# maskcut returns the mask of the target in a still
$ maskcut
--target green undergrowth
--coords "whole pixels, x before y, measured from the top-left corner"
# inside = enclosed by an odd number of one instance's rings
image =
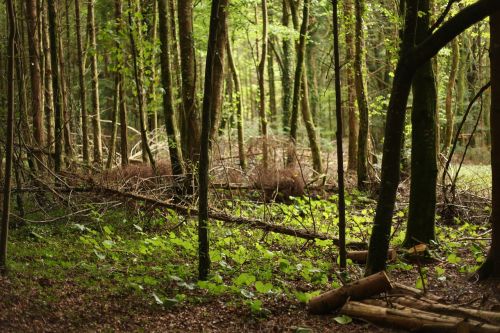
[[[56,301],[57,295],[52,290],[69,283],[88,295],[96,294],[117,297],[135,297],[146,305],[163,307],[182,306],[189,302],[203,302],[215,297],[227,297],[231,302],[245,306],[253,313],[266,314],[266,302],[283,298],[302,304],[321,291],[340,286],[337,264],[337,251],[330,241],[307,241],[297,238],[244,227],[227,226],[220,222],[212,222],[210,226],[211,256],[212,266],[210,280],[197,282],[197,228],[195,219],[186,219],[172,211],[159,211],[152,217],[142,213],[136,214],[117,209],[101,213],[95,208],[88,218],[69,218],[49,224],[29,224],[11,232],[9,264],[12,282],[20,288],[33,285],[33,281],[39,281],[38,286],[49,302]],[[273,222],[295,228],[337,235],[338,210],[335,196],[325,199],[294,198],[292,204],[256,204],[246,201],[221,201],[221,209],[233,215],[257,218],[273,216]],[[485,226],[463,223],[459,226],[439,227],[437,241],[429,247],[431,255],[438,260],[437,264],[421,268],[421,274],[414,274],[415,285],[419,287],[433,279],[444,282],[448,272],[470,273],[484,260],[486,241],[465,241],[460,238],[477,236],[484,232]],[[367,242],[374,212],[374,201],[358,193],[347,198],[348,242]],[[397,247],[404,240],[404,223],[407,213],[405,209],[395,212],[392,244]],[[389,265],[391,273],[415,271],[417,265],[399,260]],[[356,279],[362,275],[362,267],[349,262],[348,279]]]

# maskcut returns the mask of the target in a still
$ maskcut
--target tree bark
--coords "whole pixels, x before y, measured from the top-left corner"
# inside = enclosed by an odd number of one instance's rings
[[[217,40],[221,29],[225,29],[226,23],[226,13],[228,0],[212,0],[207,56],[206,58],[204,92],[202,114],[202,128],[199,167],[199,208],[198,231],[198,244],[199,264],[198,268],[200,280],[207,280],[210,267],[208,229],[209,208],[208,199],[208,190],[209,180],[208,176],[209,164],[209,146],[211,114],[212,109],[211,105],[214,97],[222,92],[213,90],[216,86],[212,80],[214,73],[214,65],[217,55]]]
[[[452,142],[453,133],[454,129],[454,121],[453,98],[454,90],[456,85],[457,73],[459,62],[460,51],[459,50],[458,40],[456,37],[452,43],[452,49],[449,80],[447,85],[446,98],[446,102],[445,106],[446,112],[446,127],[443,148],[442,150],[446,155]]]
[[[349,129],[348,152],[348,170],[357,170],[358,138],[358,120],[356,112],[356,91],[352,58],[354,60],[355,46],[352,30],[354,30],[353,24],[355,19],[353,13],[353,4],[352,0],[346,0],[344,4],[345,29],[346,55],[347,62],[345,68],[345,73],[347,89],[347,105]]]
[[[490,16],[490,38],[491,94],[490,128],[491,134],[491,157],[492,179],[492,209],[490,219],[492,226],[492,243],[486,260],[478,271],[479,279],[485,279],[491,277],[497,278],[500,277],[500,10]]]
[[[180,146],[177,139],[177,133],[175,125],[174,108],[170,60],[170,45],[169,41],[170,37],[168,29],[167,13],[168,9],[166,0],[158,0],[160,37],[161,47],[161,79],[163,90],[163,103],[165,123],[167,134],[168,145],[170,156],[171,166],[173,175],[179,175],[183,174],[182,161],[180,149]]]
[[[56,0],[47,0],[48,10],[48,29],[49,37],[52,81],[52,86],[54,105],[54,126],[55,130],[54,137],[55,145],[54,164],[54,168],[57,173],[61,171],[63,142],[63,120],[60,88],[58,42],[58,31],[59,31],[57,22],[58,20],[57,15]]]
[[[229,39],[227,42],[227,50],[228,60],[231,71],[232,77],[234,84],[234,89],[236,101],[237,122],[238,144],[238,154],[239,158],[240,166],[242,170],[246,170],[246,158],[244,144],[244,123],[242,101],[242,95],[241,84],[238,70],[235,63],[233,58],[231,45]]]
[[[292,72],[292,45],[290,37],[285,36],[282,41],[283,55],[282,87],[282,103],[283,107],[282,116],[282,124],[283,130],[286,134],[290,128],[290,119],[291,97],[292,80],[291,76]],[[282,0],[282,8],[283,12],[282,17],[282,25],[288,29],[290,25],[290,11],[289,7],[288,0]]]
[[[266,104],[265,77],[265,72],[268,48],[268,13],[267,0],[261,0],[262,22],[261,56],[258,68],[259,97],[259,107],[260,125],[263,155],[263,168],[268,169],[268,138],[267,127],[268,123],[267,119]]]
[[[8,17],[8,26],[9,34],[8,38],[7,55],[7,116],[5,168],[3,187],[3,197],[2,216],[0,234],[0,275],[6,272],[7,247],[10,211],[11,186],[12,172],[14,137],[14,78],[14,47],[16,31],[14,8],[12,0],[6,0],[6,6]]]
[[[90,59],[92,79],[92,97],[93,111],[92,116],[93,134],[94,156],[93,161],[99,168],[102,167],[102,163],[103,159],[102,154],[102,146],[100,114],[99,87],[99,81],[97,51],[96,33],[94,11],[94,0],[88,0],[88,30],[91,50],[90,55]]]
[[[81,29],[80,6],[80,0],[75,0],[75,27],[76,31],[77,51],[77,57],[79,73],[79,84],[81,116],[82,142],[82,149],[83,161],[85,164],[89,164],[90,160],[89,144],[88,129],[88,118],[86,97],[85,80],[85,69],[83,49],[82,42]]]
[[[368,179],[368,142],[369,116],[363,72],[364,71],[363,60],[363,20],[365,8],[364,0],[355,0],[355,49],[354,64],[356,95],[359,112],[358,154],[357,157],[357,173],[358,189],[366,189],[366,183]]]
[[[435,239],[435,218],[437,173],[436,130],[436,114],[437,96],[436,85],[432,62],[428,60],[415,74],[413,80],[413,105],[411,113],[412,121],[411,178],[409,213],[406,235],[404,245],[408,247],[422,243],[428,244]],[[431,26],[430,20],[431,10],[429,0],[419,0],[419,17],[417,22],[416,37],[417,43],[425,39]]]
[[[40,54],[41,52],[40,47],[38,23],[40,18],[35,0],[26,0],[27,28],[29,51],[29,64],[31,79],[31,96],[33,127],[33,135],[37,145],[40,149],[44,147],[45,142],[44,138],[43,119],[42,91],[41,70],[40,66],[41,60]],[[38,161],[43,161],[43,154],[37,154]]]
[[[198,122],[198,114],[196,102],[196,75],[195,54],[193,30],[193,0],[178,0],[178,15],[180,56],[182,84],[182,100],[183,110],[181,126],[181,135],[182,153],[185,158],[193,163],[197,160],[200,144],[200,130]]]

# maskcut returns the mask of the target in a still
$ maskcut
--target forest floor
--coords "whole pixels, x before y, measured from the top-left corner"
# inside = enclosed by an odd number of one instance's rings
[[[90,331],[187,332],[390,332],[386,329],[355,320],[347,324],[336,315],[314,316],[307,313],[305,304],[312,296],[341,285],[336,262],[337,252],[330,241],[309,241],[241,226],[213,222],[210,227],[212,268],[209,282],[196,282],[197,258],[196,219],[183,217],[171,210],[151,209],[142,203],[89,193],[72,195],[72,202],[80,203],[70,210],[47,196],[43,198],[27,194],[33,202],[40,200],[43,210],[27,200],[24,224],[18,218],[10,235],[9,260],[9,275],[0,279],[0,332],[86,332]],[[398,259],[388,265],[388,272],[393,280],[413,287],[422,288],[443,297],[445,302],[485,309],[499,310],[496,285],[471,283],[468,279],[484,259],[489,243],[488,205],[476,204],[461,210],[452,225],[444,225],[438,215],[437,241],[429,246],[430,261],[417,264],[405,259],[406,250],[399,248],[403,240],[407,213],[407,189],[402,187],[394,219],[391,243],[399,252]],[[258,192],[249,191],[242,197],[225,190],[212,190],[211,204],[229,215],[266,218],[278,224],[337,235],[337,196],[333,193],[322,192],[310,197],[297,197],[286,203],[263,203]],[[347,198],[348,242],[367,242],[376,204],[372,198],[351,189]],[[347,278],[353,280],[362,276],[364,267],[349,261]],[[42,210],[51,212],[50,220]]]

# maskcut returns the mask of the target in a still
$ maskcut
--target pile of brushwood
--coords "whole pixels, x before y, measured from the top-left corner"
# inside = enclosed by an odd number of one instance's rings
[[[420,332],[464,332],[481,333],[500,332],[500,312],[495,312],[469,308],[461,306],[442,304],[440,297],[397,283],[392,283],[385,272],[380,272],[334,290],[327,292],[312,299],[308,304],[308,311],[313,314],[327,314],[337,311],[342,315],[363,320],[385,327]]]

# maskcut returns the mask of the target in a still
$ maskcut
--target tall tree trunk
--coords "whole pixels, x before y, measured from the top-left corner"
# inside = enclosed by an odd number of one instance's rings
[[[345,71],[347,90],[347,104],[349,129],[348,152],[348,170],[357,170],[358,121],[356,111],[356,92],[352,59],[354,59],[355,49],[355,45],[352,31],[354,28],[353,0],[346,0],[344,4],[344,14],[346,22],[345,25],[346,29],[345,33],[346,51],[346,58],[347,62],[345,67]]]
[[[489,277],[500,278],[500,10],[490,16],[490,55],[491,77],[491,106],[490,119],[491,141],[491,157],[492,179],[492,209],[490,219],[492,226],[492,243],[486,260],[481,267],[478,272],[480,279],[484,279]]]
[[[142,58],[137,47],[134,35],[134,30],[138,32],[140,39],[140,34],[141,24],[133,20],[131,11],[133,10],[132,2],[129,0],[128,7],[129,35],[133,66],[133,72],[137,97],[138,107],[138,115],[140,127],[143,161],[145,162],[149,161],[156,174],[156,164],[148,142],[147,132],[146,117],[144,107],[145,100],[144,95],[142,63]]]
[[[453,95],[456,83],[458,66],[459,64],[459,56],[460,54],[458,40],[456,37],[452,43],[452,50],[449,79],[447,87],[446,96],[446,102],[445,106],[446,110],[446,127],[443,147],[442,151],[447,153],[452,141],[454,126]]]
[[[261,58],[258,68],[259,95],[260,93],[259,102],[260,102],[259,109],[261,133],[263,146],[262,145],[263,155],[263,166],[266,170],[268,166],[268,142],[267,121],[266,102],[265,79],[265,72],[268,47],[268,13],[267,0],[261,0],[262,22]]]
[[[368,142],[369,116],[363,72],[364,71],[363,60],[363,20],[365,8],[365,4],[364,0],[355,0],[355,14],[356,18],[355,29],[355,58],[354,62],[355,82],[357,101],[359,112],[359,125],[358,144],[357,167],[358,188],[362,189],[366,189],[366,183],[368,179]]]
[[[40,61],[41,57],[40,56],[41,51],[40,48],[38,21],[40,18],[35,0],[27,0],[26,2],[27,30],[29,50],[29,64],[31,79],[31,101],[32,107],[33,133],[36,143],[39,149],[42,149],[45,143],[44,139],[43,118],[42,91],[42,87]],[[43,161],[43,154],[37,154],[38,161]]]
[[[79,85],[80,99],[81,119],[82,141],[82,149],[83,161],[86,165],[90,163],[89,141],[88,132],[88,123],[87,104],[86,100],[85,77],[85,69],[83,49],[82,43],[81,28],[80,5],[80,0],[75,0],[75,23],[77,46],[77,57],[79,73]]]
[[[54,105],[54,125],[55,131],[54,136],[55,144],[54,167],[56,172],[60,172],[61,170],[63,141],[63,120],[60,87],[60,79],[58,45],[58,40],[57,7],[56,0],[47,0],[48,8],[48,27],[49,33],[50,55],[52,72],[52,86]]]
[[[290,126],[290,111],[291,107],[292,69],[292,42],[289,37],[285,36],[282,41],[283,55],[282,87],[282,103],[283,107],[282,116],[282,126],[285,133],[289,132]],[[290,11],[289,7],[288,0],[282,0],[282,26],[289,28],[290,24]]]
[[[0,234],[0,273],[6,273],[6,267],[7,249],[10,209],[11,187],[12,171],[14,136],[14,83],[14,47],[16,31],[14,8],[12,0],[7,0],[6,4],[8,16],[8,28],[9,32],[7,52],[8,61],[7,68],[7,114],[6,147],[6,152],[5,175],[3,189],[3,197],[2,216]]]
[[[50,167],[54,167],[53,151],[54,141],[54,101],[52,75],[52,62],[48,26],[48,15],[46,7],[42,6],[41,8],[42,14],[41,34],[44,57],[44,110],[47,145],[47,152],[49,153],[48,164]]]
[[[275,75],[274,66],[274,59],[273,52],[268,51],[268,63],[267,70],[268,74],[269,90],[269,108],[271,117],[270,122],[274,129],[274,124],[277,116],[277,112],[276,89]]]
[[[236,66],[233,58],[231,45],[229,39],[227,42],[227,50],[228,60],[231,71],[232,77],[234,84],[234,89],[236,101],[237,121],[238,145],[238,150],[240,166],[242,170],[246,170],[246,158],[244,146],[244,127],[243,125],[244,121],[243,117],[242,100],[242,93],[240,80],[239,73]]]
[[[126,102],[125,97],[124,80],[123,67],[125,63],[121,62],[117,74],[119,79],[118,94],[120,98],[119,103],[120,136],[120,145],[121,165],[124,166],[129,165],[128,133],[128,122]],[[115,8],[116,32],[117,35],[121,35],[123,27],[122,6],[122,0],[114,0]]]
[[[93,107],[92,122],[93,128],[94,162],[98,167],[102,167],[102,144],[101,131],[100,112],[99,89],[99,81],[97,52],[96,31],[95,27],[94,6],[95,0],[88,0],[88,31],[89,33],[91,50],[90,55],[90,59],[92,78],[92,101]]]
[[[313,116],[310,109],[310,104],[309,91],[308,78],[306,68],[304,67],[302,82],[302,88],[301,107],[302,115],[306,129],[310,145],[311,153],[313,161],[313,167],[314,171],[318,174],[322,174],[323,171],[321,154],[319,140],[316,128],[315,127]]]
[[[161,78],[163,90],[163,103],[165,123],[168,139],[168,144],[173,175],[181,175],[183,172],[180,148],[178,143],[174,117],[174,102],[171,79],[170,52],[170,45],[169,41],[170,37],[168,27],[167,15],[168,9],[166,0],[158,0],[159,14],[159,22],[161,49]]]
[[[427,61],[415,74],[413,80],[413,105],[411,114],[412,122],[411,181],[409,213],[406,236],[404,245],[410,247],[420,243],[428,244],[435,239],[435,231],[436,185],[437,178],[436,143],[436,104],[437,96],[432,61]],[[416,42],[419,43],[428,37],[428,32],[431,26],[430,22],[431,10],[429,0],[419,0],[419,15],[416,33]]]
[[[293,95],[290,129],[290,142],[291,146],[288,153],[287,164],[293,164],[296,157],[296,146],[298,123],[298,113],[300,98],[300,92],[304,69],[304,59],[306,48],[306,37],[308,28],[309,16],[309,0],[304,0],[303,9],[303,17],[300,29],[300,34],[299,43],[297,49],[296,69],[295,71]],[[297,20],[297,15],[292,15],[295,21]]]
[[[69,102],[68,100],[69,96],[67,80],[69,80],[69,75],[67,76],[66,74],[64,54],[65,54],[63,47],[61,34],[58,34],[59,56],[59,74],[61,87],[60,91],[61,95],[61,99],[62,113],[63,122],[64,150],[66,163],[68,166],[73,155],[72,147],[71,128],[70,129],[71,121],[71,116],[69,108]]]
[[[214,65],[217,55],[217,49],[216,45],[219,32],[226,26],[226,13],[228,0],[213,0],[212,2],[208,46],[205,70],[205,75],[204,92],[202,114],[202,127],[200,153],[199,168],[199,213],[198,228],[199,280],[207,280],[210,267],[210,263],[208,231],[208,189],[209,181],[208,177],[209,163],[209,148],[210,126],[211,117],[210,113],[212,110],[211,106],[213,97],[221,92],[214,91],[214,83],[212,79],[213,75]]]
[[[192,163],[196,162],[199,153],[200,141],[200,130],[198,122],[198,112],[196,102],[196,71],[193,29],[193,0],[178,0],[178,13],[179,35],[180,54],[182,85],[182,101],[183,109],[181,127],[181,137],[182,153],[184,157]]]
[[[336,115],[337,131],[336,135],[337,147],[337,159],[338,181],[338,194],[339,222],[339,265],[341,269],[346,269],[346,260],[347,255],[346,250],[346,227],[345,206],[344,173],[343,157],[342,112],[341,87],[340,72],[339,42],[338,11],[338,0],[332,0],[333,6],[333,25],[334,47],[335,79],[336,111]]]
[[[216,56],[213,63],[214,66],[212,75],[213,89],[214,94],[212,98],[211,109],[211,116],[210,139],[209,143],[212,144],[216,138],[220,124],[221,117],[222,113],[223,97],[224,73],[225,52],[227,41],[227,26],[221,26],[218,31],[216,49]],[[225,19],[221,19],[220,22],[226,24]],[[220,12],[225,15],[225,11]]]

